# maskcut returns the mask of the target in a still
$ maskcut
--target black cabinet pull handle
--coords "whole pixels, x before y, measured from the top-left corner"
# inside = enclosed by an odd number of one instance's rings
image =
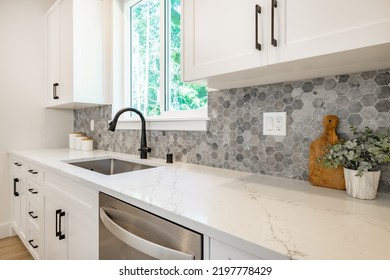
[[[34,212],[33,211],[29,211],[28,214],[34,219],[38,218],[38,216],[33,215]]]
[[[13,164],[19,167],[23,165],[22,164],[17,162],[16,162]]]
[[[65,234],[62,234],[61,230],[62,232],[61,219],[62,221],[61,217],[65,217],[65,212],[61,212],[59,216],[59,231],[60,235],[59,236],[59,240],[61,240],[65,239]]]
[[[55,228],[56,233],[56,237],[57,237],[61,234],[60,233],[58,229],[58,219],[60,212],[61,214],[61,209],[57,209],[59,210],[56,210],[56,220],[55,225],[56,223],[56,230]]]
[[[34,190],[35,189],[31,188],[27,190],[29,191],[29,192],[33,194],[38,194],[38,191],[34,191]]]
[[[34,175],[38,174],[38,171],[35,171],[31,169],[29,170],[28,171],[28,172]]]
[[[271,45],[275,47],[277,47],[277,41],[274,37],[274,9],[277,8],[277,0],[271,0]]]
[[[65,234],[62,233],[61,219],[63,217],[65,217],[65,211],[64,213],[61,209],[57,209],[59,210],[56,210],[56,237],[59,237],[59,240],[61,240],[65,239]]]
[[[260,51],[261,51],[261,45],[258,41],[258,27],[259,29],[258,22],[258,15],[261,14],[261,6],[258,5],[258,3],[255,7],[255,48]]]
[[[33,248],[35,249],[38,248],[38,245],[33,245],[33,241],[35,241],[33,239],[28,241],[29,243],[32,247]]]
[[[59,99],[59,96],[57,94],[57,88],[59,85],[59,83],[54,83],[53,86],[53,99]]]
[[[14,183],[14,196],[17,197],[19,196],[19,194],[16,190],[16,186],[19,181],[19,179],[17,178],[15,178],[13,179]]]

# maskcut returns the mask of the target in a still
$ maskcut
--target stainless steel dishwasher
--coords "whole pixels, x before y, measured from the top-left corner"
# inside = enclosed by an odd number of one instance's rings
[[[173,260],[190,260],[203,258],[203,235],[193,231],[131,205],[106,194],[100,192],[99,197],[100,214],[99,229],[99,259],[106,260],[112,259],[115,260],[127,259],[132,260],[146,260],[150,259]]]

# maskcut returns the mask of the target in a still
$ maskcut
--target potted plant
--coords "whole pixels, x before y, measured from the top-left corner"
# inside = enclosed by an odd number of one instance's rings
[[[346,190],[348,195],[355,198],[366,199],[375,199],[379,182],[380,172],[377,168],[379,164],[390,162],[390,140],[388,135],[378,132],[377,134],[367,127],[362,131],[358,131],[356,127],[351,127],[354,138],[347,140],[341,140],[337,143],[326,148],[325,154],[318,159],[325,167],[336,168],[343,165],[346,185]]]

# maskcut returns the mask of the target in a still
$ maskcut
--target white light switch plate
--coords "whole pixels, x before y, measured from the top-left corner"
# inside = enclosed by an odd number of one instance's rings
[[[285,136],[286,134],[286,112],[266,112],[268,113],[263,113],[263,135],[270,135]]]

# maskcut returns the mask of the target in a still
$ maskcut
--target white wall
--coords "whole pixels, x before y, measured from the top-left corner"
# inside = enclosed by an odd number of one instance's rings
[[[8,166],[8,159],[7,150],[48,147],[61,147],[67,145],[67,134],[73,130],[73,111],[43,109],[43,68],[44,55],[43,50],[44,42],[43,15],[45,11],[54,1],[50,0],[0,0],[0,138],[0,238],[7,236],[10,231],[10,202]]]

